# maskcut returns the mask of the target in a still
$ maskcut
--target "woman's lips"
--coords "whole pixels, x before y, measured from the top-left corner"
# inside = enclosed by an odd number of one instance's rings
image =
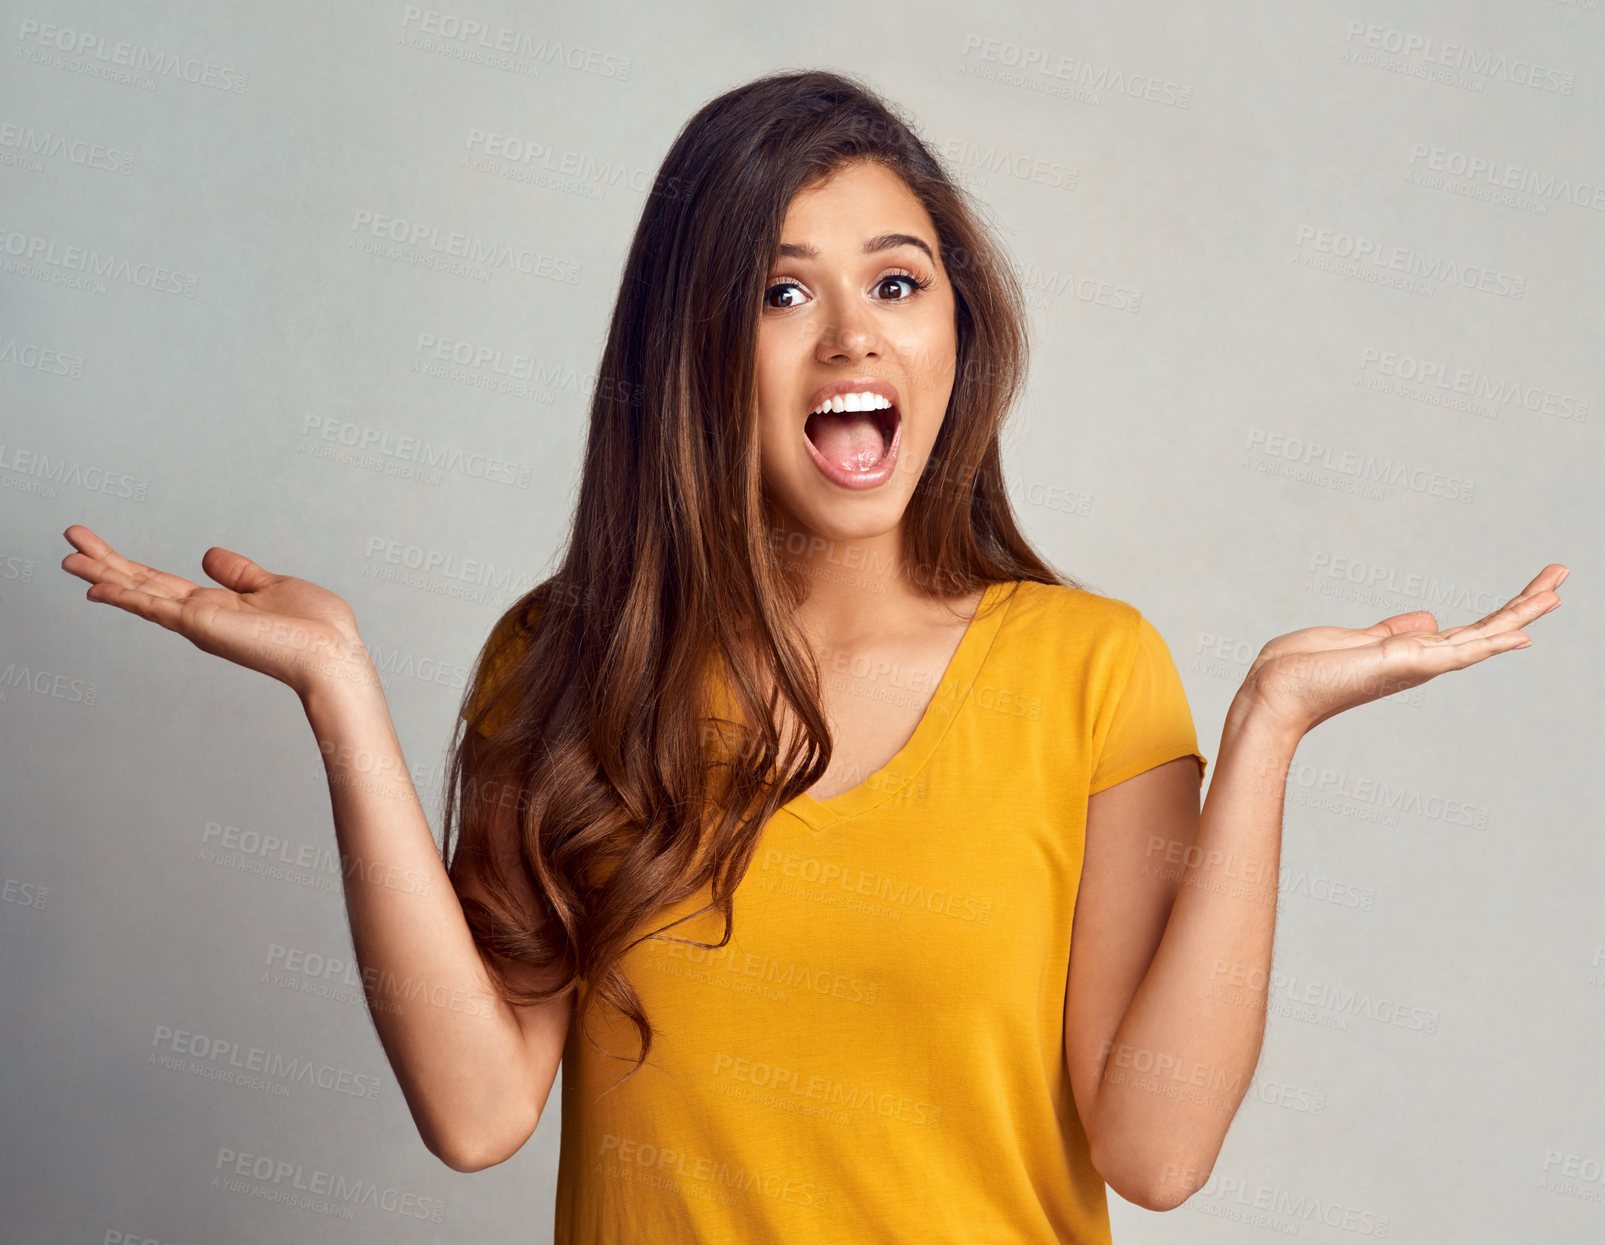
[[[827,398],[854,393],[874,393],[883,397],[894,407],[899,404],[899,394],[895,385],[890,381],[868,376],[853,378],[843,378],[821,385],[808,401],[806,409],[811,412],[819,407]]]
[[[891,435],[884,453],[876,463],[863,469],[853,469],[822,454],[807,433],[805,420],[804,439],[809,455],[822,474],[838,486],[851,489],[869,489],[884,483],[893,474],[901,440],[902,421],[898,409],[894,406],[877,411],[862,412],[873,417],[885,436],[885,417],[890,417]]]

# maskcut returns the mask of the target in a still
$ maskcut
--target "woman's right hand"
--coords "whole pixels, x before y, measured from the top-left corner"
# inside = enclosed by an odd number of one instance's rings
[[[342,598],[308,580],[270,573],[242,555],[214,545],[202,555],[202,570],[224,588],[204,587],[123,557],[84,525],[71,525],[63,535],[78,550],[62,559],[62,569],[91,583],[86,599],[114,605],[182,635],[203,651],[268,675],[294,688],[304,701],[310,688],[339,680],[377,688],[379,683],[357,629],[354,612]]]

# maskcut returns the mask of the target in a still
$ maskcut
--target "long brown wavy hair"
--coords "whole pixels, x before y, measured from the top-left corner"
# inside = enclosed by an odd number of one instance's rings
[[[1023,382],[1028,350],[1023,299],[1012,267],[983,224],[979,207],[893,107],[860,81],[828,71],[801,71],[767,75],[713,98],[684,125],[662,163],[629,248],[594,391],[580,489],[560,569],[512,605],[482,650],[462,710],[478,728],[459,732],[449,749],[443,854],[450,862],[454,834],[495,902],[462,901],[469,926],[509,1004],[540,1004],[575,989],[581,1033],[593,1002],[604,999],[634,1023],[641,1041],[631,1076],[650,1054],[653,1028],[619,961],[637,943],[670,927],[643,929],[654,914],[710,885],[711,901],[694,912],[720,911],[729,942],[733,896],[771,815],[823,777],[832,749],[812,647],[794,619],[808,576],[783,556],[761,477],[755,406],[755,353],[761,304],[791,198],[852,161],[877,161],[900,176],[932,217],[956,304],[957,353],[953,391],[936,442],[904,514],[905,576],[930,600],[961,598],[990,583],[1024,580],[1081,586],[1050,568],[1020,534],[1011,510],[999,450],[1000,427]],[[488,845],[494,812],[517,807],[517,861],[540,911],[521,909]],[[740,748],[710,751],[706,672],[717,668],[740,719]],[[547,991],[512,988],[495,956],[561,976]],[[800,729],[785,752],[773,712],[781,696]],[[520,643],[496,652],[498,635]]]

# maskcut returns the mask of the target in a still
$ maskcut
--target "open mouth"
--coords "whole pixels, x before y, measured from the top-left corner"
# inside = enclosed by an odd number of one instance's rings
[[[900,413],[894,404],[875,409],[815,411],[808,415],[804,428],[805,435],[821,459],[848,474],[871,471],[885,460],[893,444],[900,421]]]

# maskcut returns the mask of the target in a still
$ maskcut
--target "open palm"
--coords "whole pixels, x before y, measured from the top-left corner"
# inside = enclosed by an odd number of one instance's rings
[[[77,549],[62,560],[62,569],[91,583],[86,599],[114,605],[183,635],[203,651],[278,679],[303,695],[317,678],[338,678],[373,683],[371,668],[350,606],[336,594],[305,579],[271,573],[242,555],[215,545],[204,552],[201,569],[223,587],[200,586],[180,576],[158,570],[122,556],[87,527],[72,524],[63,534]]]
[[[1556,589],[1569,572],[1564,564],[1547,565],[1516,597],[1479,621],[1439,632],[1431,612],[1417,611],[1391,616],[1363,630],[1317,625],[1270,640],[1253,663],[1244,682],[1257,704],[1271,711],[1275,718],[1303,732],[1345,709],[1424,683],[1439,674],[1472,665],[1493,655],[1529,645],[1530,640],[1520,629],[1561,604]]]

